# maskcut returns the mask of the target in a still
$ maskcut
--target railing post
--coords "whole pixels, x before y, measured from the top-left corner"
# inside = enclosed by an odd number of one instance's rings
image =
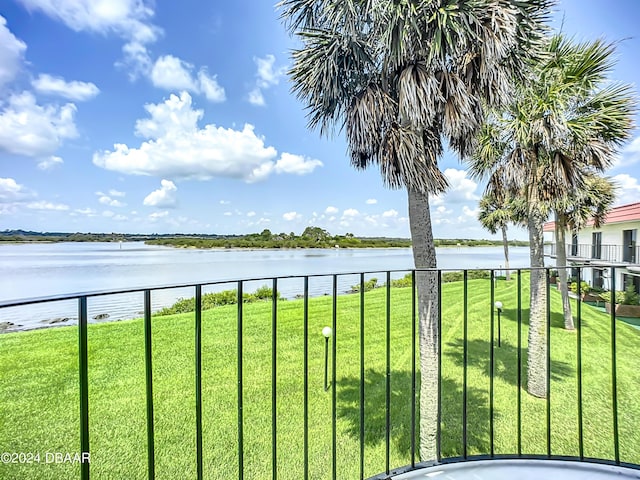
[[[364,480],[365,431],[365,290],[365,277],[363,272],[360,275],[360,375],[359,398],[359,411],[360,415],[359,426],[360,466],[360,478]]]
[[[551,341],[550,337],[551,333],[551,316],[550,293],[550,273],[548,267],[545,271],[546,307],[546,368],[547,372],[546,379],[546,388],[547,392],[546,405],[547,453],[547,457],[551,457]]]
[[[337,331],[337,275],[333,274],[332,297],[332,330],[333,334],[332,343],[332,423],[332,479],[337,480],[337,396],[336,377]]]
[[[578,418],[579,456],[580,460],[584,460],[584,444],[583,421],[583,403],[582,380],[582,323],[581,310],[582,306],[581,295],[581,269],[579,266],[577,269],[578,276],[577,281],[577,320],[576,324],[577,332],[577,373],[578,395]]]
[[[438,322],[437,336],[438,334],[438,388],[438,402],[436,446],[436,457],[439,462],[441,459],[441,452],[442,443],[441,439],[442,435],[441,429],[442,417],[442,335],[442,271],[438,269],[437,272],[438,296],[438,306],[437,310],[438,316],[437,320]]]
[[[144,326],[145,348],[146,395],[147,411],[147,449],[148,471],[148,479],[153,480],[155,477],[155,459],[154,436],[154,414],[153,397],[152,374],[152,338],[151,315],[151,293],[148,289],[144,291]]]
[[[490,375],[489,398],[490,403],[489,406],[489,418],[490,422],[489,426],[490,448],[490,456],[493,457],[495,452],[494,449],[494,368],[495,361],[494,354],[494,313],[495,291],[495,285],[494,281],[495,271],[491,269],[490,274]]]
[[[617,367],[616,344],[616,294],[615,290],[616,284],[616,274],[615,267],[611,267],[611,294],[612,292],[611,307],[611,374],[612,378],[611,381],[612,395],[613,417],[614,451],[615,460],[616,464],[620,464],[619,434],[618,419],[617,383]]]
[[[238,404],[237,408],[238,436],[238,476],[239,480],[243,480],[244,476],[244,441],[243,418],[243,328],[243,282],[238,280],[237,289],[237,381],[238,385],[237,394],[237,400]]]
[[[277,287],[277,278],[274,278],[272,285],[272,430],[271,434],[272,438],[272,479],[277,480]]]
[[[517,450],[518,457],[522,455],[522,410],[521,406],[522,374],[522,294],[521,269],[517,269],[517,274],[517,336],[517,362],[518,366],[517,377]]]
[[[80,435],[81,465],[81,480],[89,480],[90,476],[90,468],[89,457],[90,453],[89,434],[88,382],[88,355],[87,332],[88,315],[87,312],[87,297],[83,296],[79,298],[79,321],[78,325],[79,337],[79,377],[80,411]]]
[[[463,371],[462,410],[462,431],[463,453],[463,458],[467,459],[467,378],[468,374],[467,370],[468,354],[468,309],[467,305],[468,301],[468,272],[465,268],[463,272]]]
[[[196,395],[196,449],[197,471],[197,479],[200,480],[203,478],[203,458],[202,435],[202,289],[201,285],[196,285],[195,290],[195,373]]]
[[[415,469],[416,449],[416,377],[416,286],[415,282],[416,278],[416,274],[415,270],[412,270],[411,275],[411,286],[412,290],[411,299],[412,308],[411,313],[411,319],[412,323],[411,336],[412,347],[411,352],[412,363],[411,404],[411,467]]]
[[[390,334],[391,324],[391,280],[390,271],[387,271],[386,276],[386,323],[385,330],[386,352],[385,401],[385,471],[388,476],[390,468],[390,436],[391,420],[390,416],[391,400],[391,366],[390,362],[391,352]]]
[[[308,463],[309,457],[308,426],[308,415],[309,411],[308,404],[308,338],[309,300],[309,277],[305,275],[304,280],[303,307],[303,393],[303,468],[304,480],[308,480],[309,476],[309,467]]]

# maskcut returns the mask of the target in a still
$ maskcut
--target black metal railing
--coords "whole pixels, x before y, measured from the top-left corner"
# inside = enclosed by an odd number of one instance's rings
[[[387,271],[331,275],[331,296],[310,297],[310,282],[326,275],[236,280],[237,305],[217,315],[202,310],[204,290],[219,283],[188,285],[194,293],[193,330],[193,426],[194,446],[194,475],[197,480],[227,471],[225,478],[386,478],[433,463],[419,459],[420,382],[419,335],[425,333],[419,324],[415,271],[410,271],[402,287],[393,282],[405,272]],[[511,282],[497,276],[498,270],[437,271],[438,325],[437,343],[438,357],[437,463],[507,457],[564,459],[610,463],[640,468],[638,425],[628,424],[640,417],[640,396],[630,387],[637,384],[637,375],[625,379],[625,389],[618,388],[620,359],[625,373],[636,372],[632,355],[640,345],[638,332],[617,322],[615,307],[604,313],[582,302],[580,296],[573,302],[576,336],[563,331],[560,294],[546,282],[545,328],[546,399],[535,399],[526,392],[528,345],[525,333],[529,330],[529,269],[513,269]],[[93,468],[109,471],[109,461],[118,461],[91,444],[92,423],[105,421],[90,411],[97,387],[91,384],[88,302],[93,298],[132,292],[142,293],[146,440],[145,478],[167,478],[156,469],[165,451],[157,448],[157,425],[173,421],[154,408],[163,401],[154,390],[154,370],[160,361],[153,327],[164,321],[152,312],[151,299],[154,290],[183,287],[177,286],[88,293],[0,303],[0,319],[3,309],[71,299],[78,304],[78,379],[79,416],[77,449],[91,455],[92,463],[81,462],[78,476],[86,480]],[[213,357],[204,346],[210,342],[212,323],[234,331],[235,338],[223,342],[227,349],[235,340],[235,352],[219,353],[235,363],[235,405],[207,405],[207,392],[229,387],[209,372]],[[241,300],[247,284],[258,281],[271,282],[271,303],[253,307]],[[213,438],[234,436],[235,466],[221,465],[207,453],[215,447]],[[331,364],[319,360],[316,327],[331,325]],[[283,280],[301,282],[301,298],[284,301],[278,298],[279,285]],[[259,353],[260,346],[247,337],[259,317],[260,329],[270,330],[267,353]],[[255,442],[255,415],[267,414],[269,448]],[[263,383],[270,398],[267,412],[255,412],[257,382]],[[34,446],[0,434],[1,449],[32,450]],[[331,365],[329,392],[320,387],[320,365]],[[383,273],[385,284],[366,292],[366,278]],[[1,478],[21,478],[15,474],[19,465],[2,464]],[[290,369],[297,369],[302,379],[280,386]],[[356,278],[358,292],[347,296],[344,284]],[[0,336],[0,357],[9,353],[3,341],[23,333]],[[15,386],[27,398],[34,394],[33,385]],[[312,415],[331,415],[328,427]],[[615,266],[610,266],[611,288],[615,290]],[[269,370],[260,381],[252,368]],[[608,359],[602,358],[603,346],[594,342],[607,342]],[[0,385],[10,381],[14,372],[6,371]],[[256,365],[256,358],[262,354],[268,366]],[[13,422],[10,414],[3,419],[5,429]],[[288,336],[295,336],[302,341],[292,344]],[[269,461],[257,458],[268,451]],[[575,427],[575,438],[566,432]],[[505,305],[496,309],[497,298]],[[293,407],[301,399],[303,408]],[[544,415],[544,428],[538,425]]]
[[[565,254],[568,259],[597,260],[604,262],[638,264],[640,261],[640,245],[615,245],[605,244],[601,245],[595,244],[575,244],[567,243],[565,246]],[[546,244],[544,250],[547,256],[557,256],[557,247],[554,242],[553,244]]]

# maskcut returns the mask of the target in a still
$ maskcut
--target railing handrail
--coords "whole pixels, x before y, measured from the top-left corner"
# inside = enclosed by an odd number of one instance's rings
[[[367,275],[379,273],[409,273],[413,271],[420,272],[432,272],[495,271],[540,270],[548,269],[550,267],[520,267],[507,269],[504,265],[497,268],[427,268],[383,269],[375,269],[364,271],[351,271],[324,273],[300,274],[273,276],[264,276],[239,278],[232,278],[199,282],[195,282],[172,284],[162,284],[140,287],[131,287],[119,289],[110,289],[90,291],[34,297],[27,297],[14,300],[0,300],[0,308],[22,306],[56,301],[73,300],[83,297],[94,297],[134,293],[142,293],[146,291],[166,290],[170,289],[204,287],[208,286],[264,281],[288,279],[297,279],[327,277],[335,275],[342,276],[350,276],[363,274]]]

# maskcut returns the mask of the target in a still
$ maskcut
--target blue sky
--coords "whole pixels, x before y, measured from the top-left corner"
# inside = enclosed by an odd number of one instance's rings
[[[320,226],[335,234],[409,236],[405,192],[384,189],[378,171],[358,172],[350,168],[343,137],[326,139],[307,129],[303,106],[291,95],[285,72],[293,42],[282,26],[272,2],[251,0],[205,2],[193,0],[152,2],[141,0],[4,0],[0,9],[0,230],[17,228],[44,231],[121,232],[249,233],[268,228],[275,232],[300,232],[308,225]],[[618,47],[618,62],[613,79],[640,85],[639,39],[640,3],[636,0],[561,0],[555,9],[555,25],[580,39],[623,40]],[[451,183],[451,190],[431,202],[435,236],[442,238],[489,238],[476,221],[477,203],[484,186],[470,179],[458,159],[446,153],[440,165]],[[636,130],[609,173],[620,185],[618,203],[640,202],[640,137]],[[514,231],[515,237],[526,238],[524,231]]]

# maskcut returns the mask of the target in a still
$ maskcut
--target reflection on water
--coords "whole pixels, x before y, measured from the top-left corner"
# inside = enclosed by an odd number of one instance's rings
[[[392,273],[392,278],[401,278],[413,265],[411,249],[221,250],[176,249],[171,247],[147,246],[140,242],[126,243],[79,243],[29,244],[0,245],[0,301],[84,292],[150,287],[164,285],[191,285],[199,283],[231,281],[227,283],[204,287],[203,292],[218,291],[237,288],[237,279],[258,279],[244,283],[244,291],[251,292],[266,284],[271,285],[270,278],[275,276],[320,275],[310,278],[309,291],[312,296],[331,294],[334,273],[406,270]],[[62,301],[23,307],[0,308],[0,332],[3,322],[11,322],[23,329],[54,325],[72,324],[77,321],[77,305],[75,301]],[[477,268],[503,268],[502,247],[438,248],[438,267],[446,269]],[[93,322],[110,321],[140,316],[143,309],[143,292],[91,297],[88,302],[89,319]],[[188,298],[194,295],[193,287],[154,290],[151,294],[153,311],[172,304],[179,298]],[[303,280],[299,278],[281,278],[277,284],[282,297],[291,299],[303,293]],[[511,265],[516,268],[528,266],[528,248],[511,248]],[[337,279],[337,292],[344,293],[359,282],[359,275],[339,275]],[[383,275],[371,273],[364,276],[367,280],[376,276],[382,284]]]

